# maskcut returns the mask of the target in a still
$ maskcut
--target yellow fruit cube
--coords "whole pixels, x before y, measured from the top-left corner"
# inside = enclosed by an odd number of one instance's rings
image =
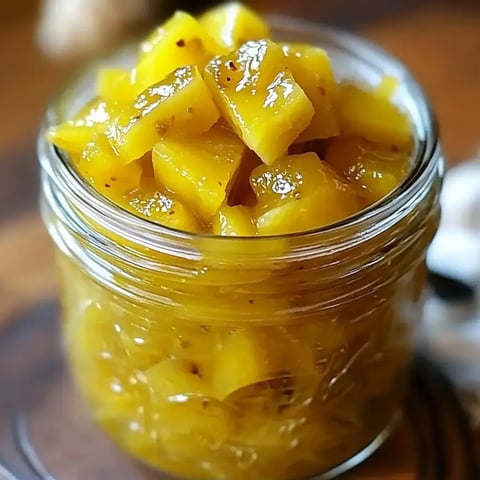
[[[55,126],[49,128],[47,132],[47,138],[58,147],[72,154],[79,154],[93,138],[95,134],[100,133],[104,131],[111,115],[110,108],[104,100],[98,99],[94,99],[82,108],[72,119]]]
[[[341,220],[359,210],[359,203],[356,195],[351,189],[334,171],[326,162],[321,161],[315,153],[306,153],[284,157],[270,166],[259,166],[252,172],[251,183],[258,199],[257,210],[257,230],[260,235],[272,235],[310,230]]]
[[[111,105],[101,98],[95,98],[78,111],[72,120],[72,124],[79,126],[97,126],[100,132],[105,129],[112,115],[112,110]]]
[[[359,187],[360,194],[367,204],[373,203],[393,191],[405,177],[410,167],[409,154],[385,145],[374,144],[358,137],[347,137],[343,136],[335,139],[328,148],[326,160],[348,180]]]
[[[338,88],[329,57],[325,50],[308,45],[291,43],[282,45],[283,51],[287,58],[287,65],[295,80],[304,91],[314,107],[315,113],[310,124],[296,141],[301,142],[332,137],[338,135],[340,131],[334,108],[334,102],[336,98]]]
[[[270,37],[270,29],[268,25],[262,18],[247,7],[237,2],[230,2],[211,9],[202,15],[199,20],[200,23],[209,34],[215,39],[217,43],[229,50],[235,49],[247,41],[265,39]]]
[[[183,396],[188,397],[203,396],[207,397],[211,396],[211,389],[207,381],[206,382],[194,361],[190,361],[170,358],[161,361],[144,372],[145,377],[144,381],[150,391],[150,395],[153,400],[160,399],[166,400],[171,399],[172,402],[181,401],[178,397]]]
[[[152,181],[144,181],[139,188],[131,192],[123,197],[122,202],[123,206],[130,211],[140,217],[159,224],[178,230],[190,232],[200,232],[201,228],[194,214],[189,210],[169,192],[158,188]]]
[[[246,43],[233,53],[213,59],[205,68],[205,79],[224,118],[249,148],[253,150],[266,164],[270,164],[285,153],[290,145],[309,124],[314,114],[314,110],[310,101],[290,73],[285,70],[286,59],[281,48],[270,40],[260,40]]]
[[[99,97],[111,103],[127,103],[133,101],[137,95],[142,89],[139,92],[138,86],[134,85],[131,79],[132,76],[131,71],[119,68],[104,68],[99,71],[97,82],[97,92]]]
[[[213,221],[212,227],[212,231],[215,235],[232,236],[254,236],[256,233],[256,229],[252,219],[252,213],[250,208],[240,205],[231,207],[226,205],[225,204],[217,213]]]
[[[287,328],[251,327],[247,329],[238,329],[227,334],[218,344],[214,357],[213,368],[213,387],[216,397],[223,400],[228,397],[234,403],[239,402],[251,396],[255,397],[255,391],[259,392],[265,389],[278,391],[273,394],[280,397],[285,381],[293,386],[289,380],[315,376],[315,349],[309,349],[295,339]],[[316,380],[311,378],[312,389]]]
[[[89,126],[85,125],[76,125],[74,122],[68,121],[53,127],[50,127],[47,132],[47,138],[58,147],[72,154],[79,154],[92,139],[98,130],[94,125]]]
[[[211,38],[195,18],[184,12],[178,11],[164,24],[158,28],[141,44],[139,60],[134,75],[135,83],[143,89],[162,80],[169,74],[175,70],[186,65],[196,65],[199,69],[203,68],[210,59],[224,50]]]
[[[375,142],[395,145],[401,147],[407,145],[411,142],[411,126],[407,115],[399,110],[382,92],[367,91],[350,84],[343,84],[340,89],[336,105],[342,133],[360,136],[370,141]]]
[[[196,211],[203,220],[209,222],[224,202],[228,194],[232,180],[240,164],[245,148],[241,141],[228,129],[220,125],[216,125],[209,131],[200,136],[186,139],[170,138],[165,138],[154,147],[152,160],[157,184],[166,186],[187,205]]]
[[[173,134],[190,136],[197,135],[206,131],[219,119],[219,112],[206,85],[201,76],[197,66],[187,66],[176,70],[163,81],[151,86],[138,96],[132,106],[123,110],[111,123],[106,132],[113,147],[125,164],[138,159],[153,147],[162,137]]]
[[[142,171],[140,166],[135,162],[123,166],[112,149],[105,135],[101,134],[97,134],[90,143],[88,143],[82,153],[78,162],[77,167],[80,173],[95,186],[97,190],[109,196],[113,195],[114,193],[123,194],[139,187]]]

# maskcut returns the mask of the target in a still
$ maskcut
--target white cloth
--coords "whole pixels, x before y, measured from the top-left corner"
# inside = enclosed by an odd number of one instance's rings
[[[475,287],[477,293],[476,298],[469,302],[461,304],[450,304],[434,297],[428,298],[425,305],[422,338],[422,347],[443,369],[462,393],[466,408],[471,415],[473,423],[480,426],[480,157],[454,167],[447,172],[441,196],[442,216],[438,232],[428,252],[427,263],[432,270],[465,282]]]

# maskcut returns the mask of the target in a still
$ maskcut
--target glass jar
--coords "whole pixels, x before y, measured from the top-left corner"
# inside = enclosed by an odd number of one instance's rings
[[[402,184],[385,199],[347,220],[312,232],[265,238],[225,238],[183,233],[136,218],[101,196],[77,174],[69,160],[45,140],[44,129],[65,119],[93,94],[93,75],[87,72],[70,87],[49,110],[39,144],[42,179],[42,213],[58,251],[65,350],[75,379],[98,424],[129,454],[154,468],[189,479],[286,480],[301,478],[331,478],[370,456],[388,435],[401,409],[413,355],[414,337],[420,314],[426,249],[436,230],[439,215],[438,198],[444,162],[428,102],[404,66],[362,39],[317,25],[277,18],[273,22],[277,38],[318,44],[328,49],[338,76],[372,84],[388,73],[401,81],[395,100],[410,117],[415,141],[411,172]],[[118,56],[119,63],[129,58],[129,52]]]

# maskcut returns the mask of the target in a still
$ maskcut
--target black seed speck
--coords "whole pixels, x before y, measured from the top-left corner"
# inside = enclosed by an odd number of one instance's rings
[[[254,299],[249,299],[248,303],[251,305],[254,304]]]
[[[179,47],[184,47],[185,45],[185,40],[183,39],[181,39],[177,41],[176,44]]]

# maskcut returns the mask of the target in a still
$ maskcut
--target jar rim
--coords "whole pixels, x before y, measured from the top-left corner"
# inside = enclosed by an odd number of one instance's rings
[[[128,211],[97,191],[91,184],[78,173],[65,153],[53,145],[46,137],[46,130],[59,122],[61,104],[68,89],[62,90],[49,106],[38,138],[38,154],[42,169],[61,190],[72,199],[86,212],[104,220],[106,226],[116,233],[126,235],[129,239],[161,251],[169,241],[175,249],[190,249],[191,244],[198,246],[198,242],[204,244],[208,241],[212,250],[217,246],[242,242],[253,242],[257,245],[282,239],[299,244],[293,250],[308,248],[327,249],[340,241],[347,248],[351,242],[345,241],[349,232],[358,231],[365,233],[370,227],[377,233],[394,224],[395,213],[399,211],[421,191],[424,184],[437,173],[441,156],[437,123],[424,91],[404,64],[380,47],[361,36],[317,22],[271,14],[269,19],[273,32],[282,36],[290,34],[294,38],[305,37],[306,41],[322,46],[321,40],[334,44],[335,48],[355,57],[362,62],[369,62],[383,73],[392,74],[406,90],[405,102],[409,104],[409,116],[415,128],[415,152],[412,156],[412,167],[403,182],[391,193],[372,205],[338,222],[301,232],[263,236],[235,237],[182,231],[141,218]],[[94,63],[71,82],[70,88],[89,74],[98,69]]]

